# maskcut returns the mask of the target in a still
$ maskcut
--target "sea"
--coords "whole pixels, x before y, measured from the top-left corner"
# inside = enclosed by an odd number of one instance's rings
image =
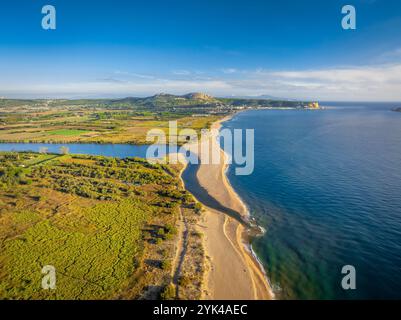
[[[325,110],[255,110],[242,112],[223,124],[223,128],[236,129],[254,129],[255,143],[255,167],[252,174],[245,176],[235,175],[234,165],[229,168],[227,174],[231,184],[246,204],[251,214],[266,231],[263,235],[252,240],[252,248],[264,266],[269,280],[278,299],[401,299],[401,113],[390,110],[400,105],[388,103],[323,103]]]

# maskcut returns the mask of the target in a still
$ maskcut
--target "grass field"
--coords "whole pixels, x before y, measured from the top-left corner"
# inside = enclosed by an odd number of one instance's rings
[[[133,299],[142,297],[157,298],[162,290],[170,283],[174,265],[170,264],[175,254],[176,225],[179,210],[184,210],[186,216],[196,216],[195,203],[192,197],[182,189],[178,176],[179,167],[148,163],[141,159],[118,159],[103,157],[0,152],[0,299]],[[41,288],[42,268],[47,265],[55,266],[57,281],[55,290],[45,290]],[[201,283],[196,280],[182,288],[182,295],[199,296]],[[202,271],[202,251],[194,258],[188,257],[188,270],[192,270],[195,262]]]
[[[133,274],[140,263],[140,257],[143,251],[141,237],[141,230],[151,210],[143,204],[127,200],[119,203],[99,204],[91,208],[77,209],[65,217],[46,219],[35,211],[27,210],[15,212],[10,223],[27,225],[26,230],[11,240],[5,241],[2,251],[2,255],[5,259],[2,273],[7,274],[1,279],[0,290],[1,298],[36,299],[50,298],[63,299],[97,299],[112,297]],[[43,290],[40,285],[43,276],[40,270],[46,265],[53,265],[56,269],[57,281],[57,290]]]
[[[54,130],[48,131],[46,132],[48,135],[52,135],[69,136],[77,136],[86,133],[91,132],[87,130],[83,130],[65,129],[61,129],[59,130]]]

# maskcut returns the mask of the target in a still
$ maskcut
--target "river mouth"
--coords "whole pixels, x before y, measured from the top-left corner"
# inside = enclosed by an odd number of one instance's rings
[[[61,147],[67,147],[70,154],[77,154],[99,156],[106,156],[120,158],[134,157],[147,158],[147,152],[149,145],[110,144],[82,143],[0,143],[0,151],[17,152],[40,152],[44,150],[48,153],[61,154]],[[250,236],[253,237],[262,235],[264,233],[252,218],[245,218],[238,212],[224,206],[209,194],[206,189],[201,186],[196,176],[200,166],[199,161],[195,165],[189,162],[182,174],[182,178],[186,189],[200,202],[206,206],[224,213],[233,218],[246,227]],[[168,147],[165,154],[156,154],[157,158],[164,158],[169,152]]]

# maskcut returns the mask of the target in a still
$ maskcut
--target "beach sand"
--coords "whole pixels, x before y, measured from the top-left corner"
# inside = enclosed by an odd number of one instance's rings
[[[205,207],[199,228],[204,233],[204,243],[209,266],[205,279],[204,299],[236,300],[241,299],[247,300],[260,299],[273,299],[274,297],[262,267],[251,253],[247,239],[247,231],[241,223],[224,213],[211,208]],[[229,183],[225,173],[227,166],[223,160],[227,156],[217,143],[210,143],[211,140],[216,141],[216,134],[212,134],[206,139],[202,140],[200,144],[209,143],[210,153],[214,151],[220,153],[222,161],[218,164],[201,164],[197,173],[197,178],[200,185],[207,190],[208,194],[213,197],[224,206],[238,212],[246,219],[248,212],[246,207]],[[225,118],[213,124],[212,129],[219,129],[222,122],[229,118]]]

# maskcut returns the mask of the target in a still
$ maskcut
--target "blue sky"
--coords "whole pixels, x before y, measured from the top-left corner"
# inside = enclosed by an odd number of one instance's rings
[[[326,100],[401,101],[401,0],[318,0],[245,1],[231,0],[162,0],[133,1],[123,0],[45,0],[5,0],[0,3],[0,96],[13,97],[106,97],[143,96],[163,92],[180,94],[197,90],[219,96],[254,96],[264,94],[289,98]],[[54,5],[57,11],[57,30],[46,31],[41,28],[41,7],[47,4]],[[341,7],[346,4],[354,4],[357,14],[357,30],[343,30],[341,26]]]

